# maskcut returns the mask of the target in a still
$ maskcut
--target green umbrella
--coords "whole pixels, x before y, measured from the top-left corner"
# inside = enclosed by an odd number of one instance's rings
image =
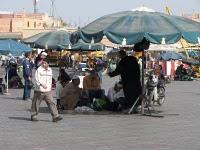
[[[193,21],[189,19],[177,16],[168,15],[163,13],[155,12],[151,10],[149,11],[145,11],[144,7],[139,9],[135,9],[131,11],[124,11],[104,16],[94,21],[81,29],[80,34],[81,37],[84,41],[89,42],[94,38],[95,42],[99,42],[103,38],[104,34],[111,42],[119,44],[127,44],[129,45],[137,43],[141,41],[145,38],[149,42],[157,44],[163,43],[170,44],[178,42],[183,37],[187,42],[192,43],[200,43],[200,23]]]
[[[23,42],[27,44],[34,44],[40,37],[44,36],[47,32],[43,32],[39,33],[30,37],[24,39]]]
[[[177,16],[173,16],[147,9],[144,7],[140,8],[129,11],[124,11],[104,16],[92,22],[80,30],[80,37],[85,41],[89,43],[93,38],[96,43],[102,40],[103,36],[105,36],[112,42],[118,44],[126,45],[130,45],[135,44],[136,49],[144,50],[149,48],[149,43],[160,44],[170,44],[178,42],[183,37],[187,42],[192,43],[200,43],[200,23],[181,17]],[[142,71],[142,98],[144,103],[144,96],[145,92],[144,85],[144,58],[143,56]],[[142,113],[144,113],[143,105],[142,108]],[[129,112],[130,113],[134,107],[134,105]]]
[[[59,50],[66,49],[70,49],[71,45],[70,38],[70,33],[67,32],[62,30],[61,30],[52,31],[38,34],[29,38],[25,39],[24,42],[27,43],[34,43],[34,47],[37,48],[48,49]]]
[[[103,44],[99,43],[87,43],[80,39],[76,44],[72,45],[72,50],[76,50],[89,51],[101,50],[105,50],[105,46]]]

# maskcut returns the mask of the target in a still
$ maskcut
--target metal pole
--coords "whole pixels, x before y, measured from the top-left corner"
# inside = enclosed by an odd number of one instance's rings
[[[54,20],[54,14],[55,4],[55,0],[51,0],[51,15]]]
[[[7,65],[7,70],[6,68],[7,72],[6,85],[6,93],[8,93],[8,77],[9,67]]]
[[[37,13],[37,0],[33,0],[34,2],[33,1],[34,9],[34,13]]]
[[[145,53],[144,55],[144,49],[142,52],[142,95],[141,100],[142,98],[141,107],[141,114],[144,114],[144,96],[145,92],[144,85],[144,64],[145,62],[144,57]]]

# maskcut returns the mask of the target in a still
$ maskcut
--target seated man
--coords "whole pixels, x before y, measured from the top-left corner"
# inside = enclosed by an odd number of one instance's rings
[[[62,92],[64,87],[69,83],[64,80],[61,80],[59,75],[58,80],[56,83],[56,93],[57,107],[59,109],[61,109],[60,100],[60,96]]]
[[[3,79],[5,71],[5,68],[1,66],[0,67],[0,93],[3,94],[5,93],[6,87],[4,83],[3,84]]]
[[[105,109],[113,111],[117,111],[123,108],[123,104],[124,106],[126,102],[124,94],[122,82],[120,80],[117,84],[116,82],[113,88],[112,86],[108,91],[107,97],[109,101],[108,106],[107,104],[107,108],[105,108]]]
[[[4,83],[3,85],[3,78],[0,78],[0,93],[3,94],[5,93],[6,88],[4,87],[6,87]]]
[[[175,78],[179,80],[182,80],[185,75],[187,75],[186,69],[185,69],[183,64],[179,65],[181,66],[178,66],[175,72]]]
[[[126,97],[124,95],[123,86],[121,82],[121,81],[117,83],[115,83],[114,87],[111,87],[108,91],[108,95],[107,96],[109,101],[112,102],[116,102],[118,99]]]
[[[188,80],[193,80],[193,78],[195,75],[195,73],[192,67],[192,65],[189,65],[186,71],[187,71]]]
[[[61,107],[65,110],[73,110],[77,104],[77,103],[79,100],[81,93],[81,88],[79,88],[80,80],[78,76],[75,76],[72,78],[72,82],[68,83],[63,89],[60,96],[60,103]]]
[[[95,71],[96,70],[91,69],[93,70],[87,70],[88,72],[84,78],[83,79],[83,90],[87,92],[89,96],[90,101],[92,104],[93,98],[102,98],[104,93],[103,92],[101,89],[100,82],[100,80],[98,76]]]
[[[8,73],[8,86],[11,88],[23,88],[23,84],[20,77],[19,76],[17,72],[17,65],[15,64],[11,64],[13,65],[10,65]],[[7,80],[7,75],[6,73],[5,80]]]

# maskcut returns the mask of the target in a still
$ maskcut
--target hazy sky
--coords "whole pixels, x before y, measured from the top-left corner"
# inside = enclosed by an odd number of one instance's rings
[[[145,6],[153,9],[160,12],[163,12],[166,6],[170,7],[173,13],[177,15],[181,15],[181,13],[191,13],[196,12],[200,13],[200,0],[55,0],[55,16],[60,17],[61,17],[67,22],[68,22],[73,25],[78,25],[82,26],[104,15],[120,11],[129,10],[143,5]],[[33,12],[33,0],[1,0],[1,11],[14,11],[14,12],[23,10],[24,9],[28,12]],[[51,8],[51,0],[38,0],[38,11],[41,12],[46,12],[50,14]]]

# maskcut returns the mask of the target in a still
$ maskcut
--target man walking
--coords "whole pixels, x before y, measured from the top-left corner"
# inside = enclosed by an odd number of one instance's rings
[[[43,61],[41,66],[36,70],[35,75],[36,84],[35,86],[34,95],[31,108],[31,121],[38,121],[37,118],[37,116],[39,112],[39,107],[42,100],[45,100],[46,103],[51,112],[52,117],[52,121],[55,122],[62,120],[62,118],[63,117],[59,116],[57,108],[54,102],[53,103],[53,98],[51,90],[52,86],[52,69],[51,69],[46,61]]]
[[[25,83],[24,86],[23,100],[29,100],[31,96],[31,88],[29,88],[29,82],[32,82],[32,70],[34,65],[32,61],[31,62],[32,57],[32,53],[31,52],[27,52],[26,54],[25,52],[25,60],[23,62],[23,75]]]

